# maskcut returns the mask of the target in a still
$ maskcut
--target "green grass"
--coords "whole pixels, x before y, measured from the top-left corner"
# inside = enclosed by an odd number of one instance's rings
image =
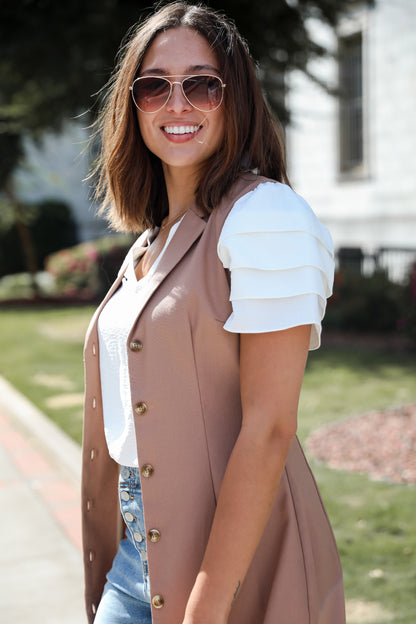
[[[12,310],[0,310],[0,373],[70,435],[77,441],[81,442],[83,379],[83,356],[82,351],[84,335],[93,311],[92,307],[41,309],[29,307]]]
[[[415,624],[416,602],[416,532],[415,528],[416,487],[371,481],[364,475],[331,470],[319,463],[311,461],[335,532],[343,564],[347,600],[361,600],[368,603],[377,603],[379,615],[361,620],[371,624],[390,622],[397,624]],[[81,438],[83,376],[82,357],[83,337],[93,311],[91,307],[60,309],[39,309],[0,310],[0,374],[4,376],[77,441]],[[406,352],[390,353],[365,349],[325,347],[310,354],[301,397],[299,416],[299,436],[304,441],[310,432],[325,424],[375,409],[386,409],[416,401],[416,357]]]
[[[415,513],[416,509],[416,487],[372,481],[362,474],[332,470],[311,460],[311,465],[318,483],[335,532],[343,566],[346,596],[348,600],[360,600],[379,604],[386,616],[364,621],[379,624],[390,622],[397,624],[415,624],[416,604],[416,568],[414,564],[416,553]],[[367,350],[323,348],[310,354],[301,397],[299,415],[299,435],[303,441],[311,431],[329,422],[340,420],[375,409],[386,409],[416,401],[416,358],[411,352],[389,353]]]

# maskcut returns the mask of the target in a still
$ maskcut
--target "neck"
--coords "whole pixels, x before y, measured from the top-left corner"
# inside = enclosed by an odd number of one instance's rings
[[[169,206],[169,220],[173,219],[184,213],[194,201],[196,185],[196,178],[195,169],[187,170],[163,166]]]

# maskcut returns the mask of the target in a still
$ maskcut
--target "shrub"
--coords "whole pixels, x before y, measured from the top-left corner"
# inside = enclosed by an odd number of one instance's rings
[[[43,268],[45,258],[54,251],[73,245],[77,242],[76,226],[68,205],[58,200],[48,200],[33,204],[23,204],[19,207],[33,244],[38,269]],[[10,203],[3,201],[0,207],[0,276],[19,273],[27,270],[24,253],[18,231],[14,210]]]
[[[33,289],[32,276],[28,273],[16,273],[18,274],[7,275],[0,278],[0,302],[11,300],[33,300]],[[54,288],[52,276],[46,272],[38,272],[36,275],[36,281],[41,297],[48,297],[53,295],[53,288]]]
[[[79,244],[71,248],[63,250],[49,256],[46,262],[46,270],[54,276],[56,294],[65,297],[74,297],[84,300],[97,300],[102,298],[115,278],[126,254],[133,241],[132,237],[124,235],[109,236],[89,242]]]
[[[413,345],[416,346],[416,262],[411,267],[405,284],[402,301],[402,314],[399,320],[399,328],[405,332],[409,337]]]
[[[390,281],[384,271],[378,271],[370,276],[364,276],[345,271],[338,271],[335,276],[333,296],[329,299],[325,322],[326,327],[342,330],[349,330],[375,332],[393,331],[397,329],[402,313],[403,286]]]

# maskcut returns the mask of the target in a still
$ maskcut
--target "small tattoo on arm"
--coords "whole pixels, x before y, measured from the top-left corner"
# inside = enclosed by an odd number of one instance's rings
[[[233,595],[233,597],[231,605],[235,602],[240,586],[240,581],[238,581],[238,584]]]

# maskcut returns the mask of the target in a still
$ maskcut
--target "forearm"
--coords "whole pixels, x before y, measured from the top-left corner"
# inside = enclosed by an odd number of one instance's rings
[[[277,434],[258,437],[252,430],[243,428],[231,454],[222,485],[211,533],[201,568],[188,602],[184,624],[226,624],[233,601],[243,581],[267,522],[293,436]]]

